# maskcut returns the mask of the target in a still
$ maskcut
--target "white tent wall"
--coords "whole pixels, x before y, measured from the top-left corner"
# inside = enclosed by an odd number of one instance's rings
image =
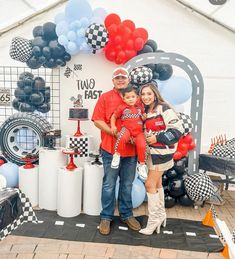
[[[203,118],[201,146],[202,152],[206,152],[210,146],[210,138],[219,134],[226,133],[228,138],[235,136],[234,132],[235,126],[235,73],[234,69],[235,65],[235,34],[232,32],[196,13],[173,0],[154,0],[142,1],[131,0],[127,1],[123,0],[116,1],[102,0],[90,0],[91,8],[100,7],[104,8],[109,13],[115,12],[120,16],[122,20],[129,19],[135,22],[136,27],[142,27],[147,29],[150,38],[155,40],[158,44],[159,48],[165,51],[178,53],[185,56],[194,62],[201,72],[204,80],[204,97]],[[14,36],[19,36],[31,39],[33,28],[46,22],[54,20],[55,15],[64,10],[64,4],[34,18],[13,30],[0,36],[0,65],[5,65],[24,66],[24,64],[11,59],[8,53],[11,40]],[[96,77],[97,88],[107,90],[111,85],[111,72],[115,65],[104,58],[103,54],[91,55],[86,57],[78,54],[72,58],[71,64],[78,62],[90,62],[99,66],[99,71],[91,67],[91,73]],[[74,122],[68,123],[64,108],[61,111],[61,126],[63,134],[72,133],[75,128]],[[65,93],[71,96],[78,94],[62,82],[61,87],[61,97]],[[95,129],[90,121],[89,128],[91,132]],[[94,102],[89,107],[89,113],[91,115]],[[86,69],[84,77],[88,76],[90,71]],[[63,107],[64,98],[61,98],[61,107]]]

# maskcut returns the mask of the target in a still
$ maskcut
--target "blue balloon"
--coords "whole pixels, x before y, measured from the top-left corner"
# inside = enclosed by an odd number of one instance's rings
[[[9,162],[0,166],[0,174],[4,176],[6,179],[7,183],[7,187],[11,187],[12,188],[17,186],[18,184],[18,166],[15,164]]]
[[[92,16],[92,9],[88,2],[85,0],[70,0],[67,5],[65,9],[65,12],[66,20],[70,22],[77,20],[79,20],[83,17],[87,17],[89,20]]]
[[[103,8],[95,8],[93,11],[93,17],[98,17],[102,19],[103,22],[104,20],[107,15],[107,13],[105,9]]]
[[[55,23],[56,24],[57,24],[62,21],[65,20],[65,14],[64,13],[60,13],[56,15],[54,19]]]
[[[140,206],[144,201],[146,196],[146,192],[145,187],[142,181],[137,178],[135,178],[134,182],[133,180],[132,193],[132,202],[133,208],[136,208]],[[116,199],[118,199],[119,185],[119,177],[118,177],[116,185],[115,193],[116,197]]]
[[[191,97],[192,93],[192,85],[190,81],[182,77],[174,76],[173,76],[168,80],[164,81],[164,85],[162,87],[161,94],[166,101],[170,104],[172,105],[176,105],[181,104],[185,102]]]
[[[67,22],[65,21],[60,21],[56,26],[56,33],[58,37],[59,37],[59,36],[64,34],[64,35],[68,32],[69,28],[69,26]]]
[[[75,32],[71,30],[67,33],[67,39],[70,41],[76,41],[77,36]]]
[[[59,45],[60,43],[61,45],[66,46],[68,44],[68,40],[66,36],[64,35],[60,35],[58,38]]]

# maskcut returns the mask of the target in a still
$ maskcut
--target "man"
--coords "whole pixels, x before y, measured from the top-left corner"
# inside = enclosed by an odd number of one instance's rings
[[[113,218],[115,207],[115,190],[117,177],[120,177],[118,201],[118,205],[120,216],[122,221],[127,224],[130,229],[138,231],[141,227],[138,221],[133,217],[132,206],[132,199],[131,195],[132,189],[132,183],[135,177],[135,175],[137,160],[135,148],[135,144],[127,143],[126,148],[121,158],[119,167],[116,169],[111,168],[111,164],[114,152],[114,149],[116,138],[112,133],[110,125],[110,119],[113,113],[119,105],[123,103],[120,91],[124,88],[126,88],[129,82],[128,72],[125,68],[119,67],[114,70],[112,75],[113,89],[101,95],[95,107],[92,118],[95,126],[101,130],[101,153],[103,161],[104,173],[102,189],[102,195],[101,199],[102,205],[102,210],[100,214],[101,218],[99,229],[100,233],[107,236],[110,232],[110,224]],[[120,132],[121,124],[120,118],[117,121],[117,128]]]

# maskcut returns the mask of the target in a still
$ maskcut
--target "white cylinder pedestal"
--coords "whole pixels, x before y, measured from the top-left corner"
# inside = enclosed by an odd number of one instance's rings
[[[33,168],[31,168],[25,169],[24,166],[20,166],[22,167],[19,167],[19,188],[29,199],[32,205],[32,207],[34,207],[38,205],[38,166],[36,166]]]
[[[57,213],[59,216],[66,217],[73,217],[79,215],[81,212],[81,206],[82,184],[82,179],[83,169],[84,168],[80,167],[77,168],[72,171],[68,170],[64,167],[59,169],[58,174],[58,182],[57,203]]]
[[[41,148],[39,151],[39,207],[43,209],[50,210],[56,210],[57,208],[57,179],[58,169],[63,166],[65,165],[66,157],[62,152],[62,148],[58,148],[54,150],[50,150],[45,148]]]
[[[104,174],[102,165],[95,165],[97,164],[92,165],[90,162],[86,162],[84,166],[84,182],[83,203],[83,211],[85,214],[92,215],[99,215],[102,209],[101,201],[102,183],[103,176]]]

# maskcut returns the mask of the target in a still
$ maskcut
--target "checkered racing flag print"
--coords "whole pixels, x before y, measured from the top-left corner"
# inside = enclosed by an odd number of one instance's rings
[[[0,240],[2,240],[14,230],[16,229],[25,222],[29,222],[38,223],[38,219],[37,218],[31,204],[29,200],[24,193],[23,193],[18,189],[14,189],[18,192],[20,200],[21,200],[22,209],[23,213],[16,219],[15,220],[0,231]],[[10,190],[11,192],[12,188],[6,188]]]
[[[180,112],[178,113],[177,114],[179,118],[182,122],[183,128],[184,128],[184,132],[183,135],[185,136],[192,131],[193,127],[193,123],[191,117],[188,115]]]
[[[213,148],[212,155],[220,157],[225,157],[235,159],[235,143],[234,145],[232,144],[216,144]]]
[[[235,228],[232,233],[232,240],[235,245]]]
[[[69,148],[78,148],[79,151],[80,149],[80,154],[77,156],[82,157],[89,157],[89,150],[90,152],[89,143],[89,137],[86,137],[83,136],[79,137],[69,137],[69,139],[67,141],[66,147]]]
[[[217,218],[217,214],[213,204],[211,204],[211,206],[212,216],[214,220]]]
[[[153,77],[153,74],[151,69],[147,67],[143,66],[139,66],[141,67],[134,68],[130,73],[130,79],[132,83],[140,85],[145,84],[151,81]]]
[[[93,50],[94,55],[98,49],[104,48],[108,41],[108,33],[106,29],[102,24],[93,23],[87,28],[85,36],[87,43]]]
[[[203,172],[199,173],[198,173],[188,176],[184,181],[185,188],[187,193],[191,199],[191,200],[196,201],[204,201],[208,199],[213,195],[215,194],[215,188],[209,176],[207,175]]]
[[[32,45],[31,41],[20,37],[15,37],[14,39],[13,37],[11,44],[9,53],[11,58],[18,61],[23,62],[27,62],[31,56],[32,54]]]

